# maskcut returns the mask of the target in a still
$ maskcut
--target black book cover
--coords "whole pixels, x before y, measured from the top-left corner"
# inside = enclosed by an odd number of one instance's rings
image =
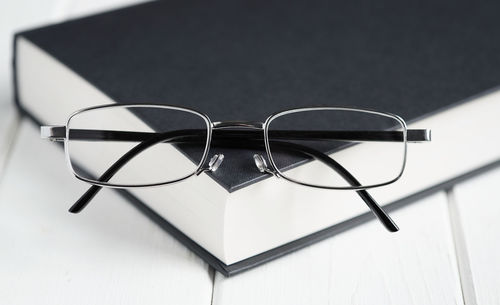
[[[174,0],[151,2],[16,34],[29,40],[56,58],[114,100],[123,103],[151,102],[185,106],[207,113],[213,121],[235,120],[262,121],[272,113],[289,108],[314,105],[363,107],[395,113],[411,121],[445,109],[498,85],[500,78],[500,20],[497,16],[500,6],[499,1],[430,1],[408,2],[392,0],[376,1],[187,1]],[[235,273],[326,237],[370,218],[367,213],[355,219],[231,266],[226,266],[190,240],[163,220],[156,220],[225,275]],[[253,151],[231,150],[220,169],[211,176],[230,192],[266,177],[257,171],[252,161]],[[160,217],[132,197],[138,207],[154,219]],[[441,189],[455,180],[425,191],[420,195]],[[415,199],[410,197],[391,205],[396,207]],[[23,101],[16,101],[21,109]]]

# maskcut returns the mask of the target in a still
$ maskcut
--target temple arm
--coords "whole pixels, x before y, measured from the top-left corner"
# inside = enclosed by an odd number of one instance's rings
[[[186,142],[197,141],[193,138],[197,135],[185,135],[181,130],[173,133],[156,134],[145,141],[140,143],[126,153],[109,168],[98,180],[102,182],[106,182],[129,161],[137,155],[149,147],[162,142]],[[342,176],[347,182],[353,186],[361,186],[355,177],[350,174],[349,171],[327,155],[314,149],[298,144],[287,142],[277,141],[272,143],[285,150],[291,150],[316,159],[330,167]],[[393,232],[398,231],[398,228],[392,220],[375,201],[366,190],[358,190],[357,193],[363,200],[374,214],[383,224],[389,231]],[[101,186],[92,185],[86,193],[78,199],[76,203],[69,209],[70,212],[77,213],[84,209],[85,207],[100,190]],[[233,143],[225,142],[231,145],[240,145],[245,142],[238,141]],[[258,145],[262,141],[253,141]]]
[[[160,133],[155,135],[147,140],[139,143],[121,157],[109,168],[102,174],[98,181],[102,182],[106,182],[113,177],[115,173],[119,170],[128,162],[137,155],[149,147],[162,142],[175,142],[175,140],[189,140],[190,137],[178,132],[170,132],[172,133],[164,134]],[[69,212],[74,213],[78,213],[83,210],[101,189],[101,186],[93,185],[70,207]]]
[[[319,161],[325,164],[334,170],[347,182],[352,186],[361,186],[360,182],[344,167],[326,154],[312,148],[306,146],[288,142],[283,142],[279,141],[277,142],[273,142],[273,146],[295,151],[314,158]],[[365,190],[357,190],[356,192],[366,204],[372,212],[379,220],[383,224],[385,228],[391,232],[396,232],[400,229],[398,227],[391,218],[380,206],[370,194]]]
[[[309,131],[297,130],[269,130],[269,138],[276,140],[284,139],[289,140],[328,140],[351,141],[376,141],[399,142],[403,141],[403,131],[376,131],[372,130],[340,131],[333,131],[313,130]],[[157,133],[151,132],[142,132],[87,129],[70,129],[70,138],[76,140],[92,140],[135,141],[146,141]],[[213,136],[217,136],[253,139],[259,138],[262,139],[262,131],[250,129],[213,129]],[[66,138],[66,130],[65,126],[42,126],[41,131],[42,138],[60,142]],[[407,129],[407,142],[422,142],[431,140],[431,134],[429,129]],[[206,130],[198,129],[191,129],[182,131],[194,135],[201,135],[206,134]]]

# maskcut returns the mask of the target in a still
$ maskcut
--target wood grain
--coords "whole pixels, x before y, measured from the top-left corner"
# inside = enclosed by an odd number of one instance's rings
[[[217,274],[216,278],[213,304],[221,305],[232,304],[437,304],[459,304],[463,303],[451,234],[445,193],[441,193],[394,213],[394,217],[402,227],[400,233],[388,234],[377,222],[372,222],[268,264],[235,277],[227,279]]]
[[[21,125],[18,139],[6,168],[0,190],[0,241],[2,247],[0,254],[0,299],[2,304],[204,304],[210,304],[212,289],[212,278],[207,265],[188,250],[146,218],[141,216],[132,206],[114,192],[107,189],[96,197],[91,208],[78,215],[69,214],[66,209],[88,186],[77,181],[67,170],[62,151],[56,144],[41,140],[38,131],[31,123],[24,121]]]
[[[454,189],[451,204],[456,205],[457,212],[456,216],[462,227],[464,250],[460,255],[466,258],[468,270],[461,276],[466,277],[464,283],[469,286],[464,288],[475,293],[469,297],[479,305],[500,304],[500,198],[498,194],[498,189],[500,185],[500,168],[458,185]]]

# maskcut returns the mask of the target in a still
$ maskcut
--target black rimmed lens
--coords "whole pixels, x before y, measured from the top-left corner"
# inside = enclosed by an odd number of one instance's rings
[[[151,105],[116,105],[87,109],[76,113],[69,118],[67,125],[67,153],[72,169],[77,176],[87,181],[104,185],[117,186],[143,186],[167,183],[181,180],[195,173],[200,167],[206,157],[206,152],[209,140],[210,123],[206,117],[194,111],[186,109],[167,106]]]
[[[309,108],[286,111],[273,116],[267,122],[267,137],[269,157],[280,175],[292,181],[306,185],[327,188],[351,189],[376,186],[391,183],[400,177],[404,168],[406,157],[406,126],[400,118],[394,115],[374,111],[340,108]],[[327,155],[340,166],[332,166],[313,157],[318,152]],[[347,179],[344,170],[357,179],[356,183]]]

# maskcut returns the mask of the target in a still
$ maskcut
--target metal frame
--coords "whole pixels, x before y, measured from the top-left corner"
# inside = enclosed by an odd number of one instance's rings
[[[200,174],[207,159],[210,147],[212,135],[213,124],[208,116],[193,109],[169,105],[155,104],[108,104],[81,109],[72,113],[67,120],[66,123],[64,143],[65,157],[67,164],[76,178],[85,182],[95,185],[112,188],[130,188],[153,187],[171,184],[179,182],[196,175]],[[205,121],[207,128],[207,139],[202,157],[195,171],[180,178],[174,180],[162,182],[146,184],[122,184],[104,183],[83,177],[77,173],[72,164],[70,159],[69,144],[69,138],[70,124],[73,117],[81,113],[96,110],[108,108],[143,108],[145,107],[158,108],[176,110],[192,113],[201,117]]]
[[[296,108],[274,113],[263,122],[231,121],[212,123],[208,116],[190,108],[157,104],[110,104],[82,109],[72,113],[66,122],[66,126],[41,126],[41,137],[54,141],[64,141],[66,161],[75,177],[93,185],[68,210],[73,213],[78,213],[84,209],[92,199],[103,187],[120,188],[132,188],[158,186],[176,183],[206,171],[215,171],[221,163],[224,157],[223,155],[216,155],[209,161],[208,166],[204,166],[207,160],[214,130],[225,129],[231,134],[231,128],[253,129],[258,133],[263,132],[264,144],[267,157],[271,164],[270,169],[261,155],[254,155],[254,160],[257,168],[261,171],[300,185],[317,188],[343,190],[355,190],[373,213],[389,231],[394,232],[398,231],[398,227],[387,214],[366,190],[372,188],[390,184],[398,180],[402,175],[406,165],[407,153],[408,131],[406,124],[399,116],[393,114],[371,110],[347,107],[316,107]],[[183,135],[181,130],[176,132],[153,133],[118,131],[105,131],[101,130],[91,131],[91,135],[96,136],[93,132],[104,133],[106,140],[111,133],[115,136],[119,135],[118,139],[127,141],[131,140],[144,139],[121,157],[101,175],[98,181],[85,178],[78,174],[71,163],[69,148],[70,124],[73,117],[84,112],[111,107],[130,108],[146,107],[168,109],[183,111],[197,115],[204,119],[207,129],[207,137],[203,154],[200,162],[194,172],[177,179],[160,183],[137,185],[114,184],[101,181],[107,181],[125,164],[139,153],[151,146],[164,142],[173,141],[181,141],[193,136],[193,129],[190,134]],[[403,164],[399,175],[394,179],[384,183],[365,186],[361,186],[358,180],[350,172],[328,155],[309,147],[291,142],[278,141],[273,145],[279,145],[313,158],[325,164],[338,172],[352,187],[330,187],[305,183],[289,178],[279,170],[272,155],[269,137],[269,126],[273,120],[287,114],[315,110],[331,110],[360,112],[374,114],[392,118],[399,122],[403,128],[403,138],[382,137],[379,132],[372,133],[368,131],[354,131],[359,139],[376,140],[402,141],[404,146]],[[339,140],[346,136],[339,131],[310,131],[306,133],[302,131],[290,131],[291,135],[281,132],[277,139],[317,137],[319,139],[325,139],[326,135],[332,136],[332,132]],[[430,141],[430,131],[418,129],[412,130],[412,141]],[[75,129],[72,131],[89,136],[88,130]],[[348,135],[353,137],[352,132],[347,131]]]
[[[401,178],[402,175],[406,166],[407,154],[407,136],[408,130],[405,121],[400,117],[394,114],[366,109],[348,107],[327,107],[317,106],[319,107],[295,108],[275,113],[267,118],[264,124],[264,137],[267,156],[270,162],[272,169],[275,173],[275,175],[280,177],[286,180],[301,185],[316,188],[338,190],[362,190],[384,186],[393,183]],[[334,111],[345,111],[366,113],[380,115],[394,119],[400,123],[403,129],[403,143],[404,147],[403,154],[403,160],[401,168],[398,175],[393,179],[386,182],[364,186],[357,187],[353,186],[347,187],[333,187],[323,186],[306,183],[290,178],[283,174],[275,162],[273,158],[270,146],[268,132],[269,134],[269,127],[272,121],[281,116],[294,113],[312,111],[317,111],[315,110]]]
[[[267,158],[270,163],[270,168],[266,167],[265,172],[293,183],[305,186],[323,189],[342,190],[361,190],[374,188],[384,186],[393,183],[401,178],[406,166],[407,157],[408,129],[404,120],[400,117],[394,114],[362,108],[346,107],[332,107],[322,106],[298,108],[294,108],[274,113],[268,117],[264,122],[244,121],[234,121],[212,122],[208,116],[191,108],[160,104],[110,104],[90,107],[78,110],[72,113],[67,120],[65,126],[41,126],[41,138],[64,142],[66,163],[73,174],[78,179],[94,185],[113,188],[136,188],[161,186],[176,183],[211,169],[210,167],[203,167],[207,160],[211,143],[213,130],[229,128],[246,128],[262,130]],[[194,171],[180,178],[174,180],[162,182],[146,184],[123,184],[105,183],[83,177],[77,173],[70,159],[69,137],[70,125],[72,118],[84,112],[108,108],[142,108],[144,107],[158,108],[175,110],[187,112],[194,114],[202,118],[205,122],[207,129],[207,139],[201,160]],[[269,136],[269,127],[272,121],[284,115],[301,112],[314,111],[318,110],[335,111],[346,111],[368,113],[382,116],[394,119],[402,126],[404,148],[402,165],[398,175],[394,179],[381,183],[363,186],[332,187],[307,183],[299,181],[289,177],[278,168],[272,154]],[[410,130],[418,133],[418,138],[422,141],[430,141],[430,130]]]

